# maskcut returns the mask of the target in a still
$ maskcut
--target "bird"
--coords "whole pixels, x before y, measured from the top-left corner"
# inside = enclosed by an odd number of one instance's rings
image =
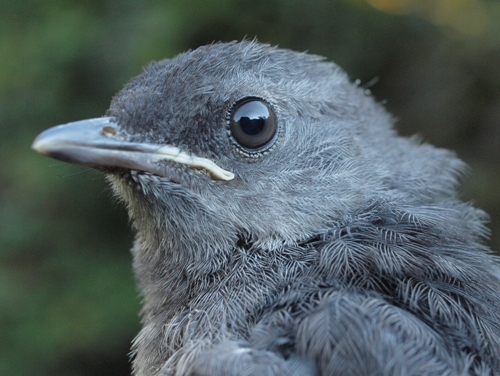
[[[137,284],[142,296],[142,328],[132,344],[132,374],[137,376],[198,375],[500,375],[500,263],[485,244],[488,234],[486,213],[459,199],[457,193],[465,165],[454,153],[428,144],[415,137],[400,137],[395,130],[395,118],[360,84],[352,81],[338,65],[318,56],[263,44],[255,40],[213,43],[152,64],[114,96],[104,116],[49,128],[36,138],[31,148],[52,158],[99,169],[127,207],[135,237],[132,253]]]

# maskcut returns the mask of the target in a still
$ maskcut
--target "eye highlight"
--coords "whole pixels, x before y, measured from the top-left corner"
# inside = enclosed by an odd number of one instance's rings
[[[229,116],[229,129],[235,142],[246,151],[252,153],[263,151],[267,149],[274,143],[277,130],[277,122],[274,112],[268,103],[262,99],[254,97],[247,97],[236,102],[231,109]]]

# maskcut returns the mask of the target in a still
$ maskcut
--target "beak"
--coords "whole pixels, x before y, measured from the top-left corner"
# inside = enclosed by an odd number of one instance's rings
[[[129,142],[119,137],[120,131],[118,124],[110,117],[98,118],[69,123],[51,128],[41,133],[32,144],[32,148],[37,152],[62,161],[88,166],[99,169],[103,169],[107,167],[115,167],[152,173],[164,177],[168,177],[165,170],[159,162],[163,160],[170,160],[197,169],[205,169],[214,180],[230,180],[234,179],[234,174],[223,169],[210,160],[185,153],[175,146],[145,143]]]

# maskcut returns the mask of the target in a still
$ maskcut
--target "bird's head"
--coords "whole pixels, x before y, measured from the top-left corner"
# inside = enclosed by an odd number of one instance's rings
[[[35,149],[52,157],[101,169],[106,173],[114,188],[127,204],[140,239],[151,242],[149,248],[183,248],[205,250],[209,247],[231,248],[238,241],[265,244],[268,248],[305,239],[345,215],[365,207],[375,197],[401,195],[410,201],[416,184],[435,174],[427,162],[434,157],[435,170],[442,169],[443,161],[450,159],[447,154],[432,148],[419,151],[420,157],[411,157],[418,144],[395,136],[390,116],[359,87],[350,83],[346,75],[335,64],[322,61],[319,57],[246,41],[241,43],[213,44],[150,65],[115,96],[105,117],[55,127],[41,134],[33,144]],[[445,178],[441,190],[448,190]]]

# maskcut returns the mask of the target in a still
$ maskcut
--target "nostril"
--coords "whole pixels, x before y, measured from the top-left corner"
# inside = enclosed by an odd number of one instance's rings
[[[116,129],[110,126],[106,126],[102,128],[101,133],[104,136],[108,137],[112,137],[116,135],[117,133]]]

